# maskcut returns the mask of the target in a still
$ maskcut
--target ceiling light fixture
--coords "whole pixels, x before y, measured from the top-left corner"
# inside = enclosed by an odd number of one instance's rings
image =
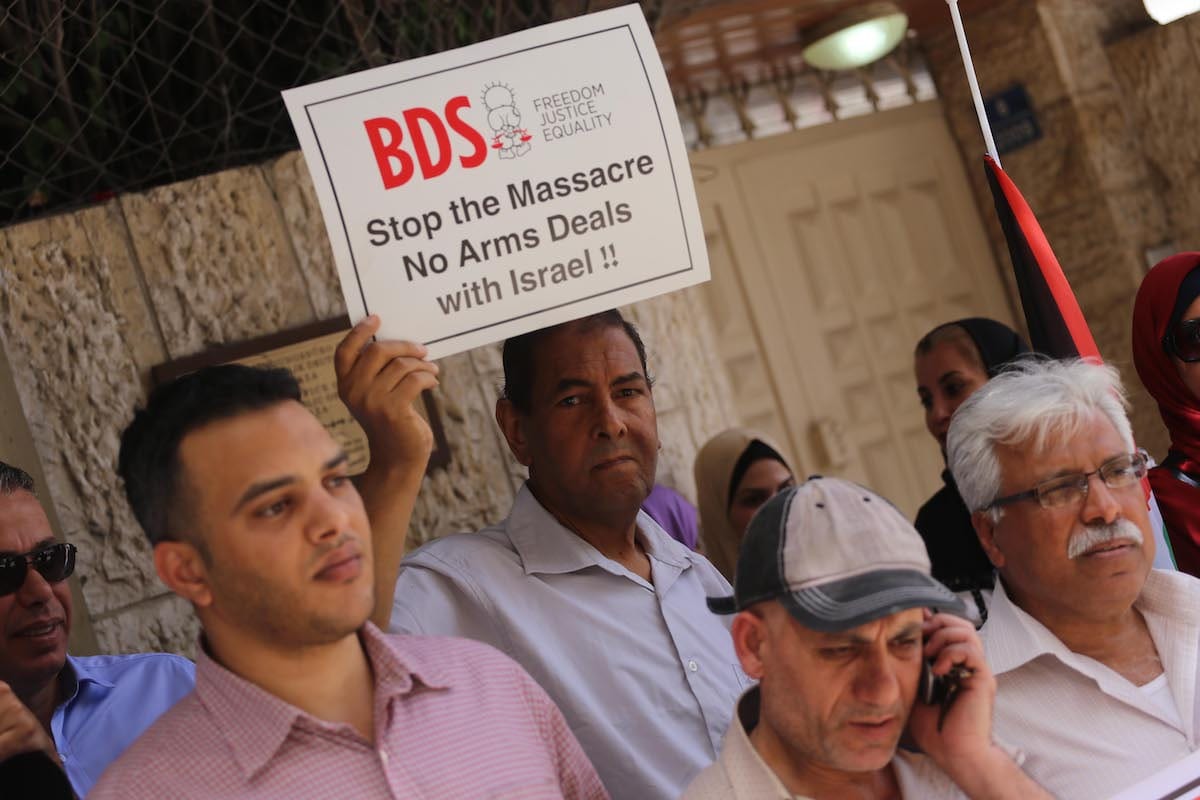
[[[809,65],[822,70],[844,70],[857,68],[875,62],[893,50],[904,37],[908,26],[908,17],[893,2],[872,2],[843,12],[805,32],[805,38],[808,43],[803,51],[803,58]]]
[[[1157,22],[1164,25],[1187,15],[1200,11],[1200,0],[1145,0],[1144,5],[1150,16]]]

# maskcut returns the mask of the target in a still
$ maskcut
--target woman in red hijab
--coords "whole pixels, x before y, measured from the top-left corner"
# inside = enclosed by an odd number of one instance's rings
[[[1200,577],[1200,253],[1192,252],[1172,256],[1160,262],[1144,278],[1136,298],[1133,317],[1133,353],[1135,366],[1143,384],[1156,401],[1171,438],[1170,450],[1161,465],[1150,471],[1149,478],[1162,515],[1178,569]]]

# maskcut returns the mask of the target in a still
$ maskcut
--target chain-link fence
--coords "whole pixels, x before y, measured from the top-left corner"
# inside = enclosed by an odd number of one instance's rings
[[[0,224],[105,199],[115,193],[136,190],[266,159],[298,146],[280,94],[280,90],[382,64],[461,46],[586,11],[591,3],[542,0],[191,0],[7,0],[0,21]]]
[[[40,214],[66,210],[128,192],[264,160],[298,147],[280,92],[284,89],[464,45],[571,16],[621,4],[623,0],[145,0],[10,0],[0,15],[0,226]],[[788,29],[786,47],[776,41],[760,43],[764,57],[742,67],[717,59],[705,73],[690,54],[674,50],[681,34],[670,34],[665,55],[689,147],[712,146],[770,135],[929,98],[936,93],[912,40],[875,66],[846,73],[818,73],[801,63],[795,32]],[[702,52],[724,39],[759,29],[793,4],[782,0],[747,7],[731,0],[642,0],[641,5],[653,29],[703,35]],[[700,28],[688,27],[689,16],[703,10],[709,18]],[[727,7],[727,17],[714,18],[713,9]],[[687,75],[673,73],[682,64]]]

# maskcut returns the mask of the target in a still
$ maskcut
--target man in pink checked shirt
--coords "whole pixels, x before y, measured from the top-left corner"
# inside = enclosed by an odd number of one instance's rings
[[[598,778],[553,703],[516,663],[489,647],[461,639],[385,636],[368,621],[374,602],[372,541],[364,503],[347,474],[347,456],[300,401],[299,388],[289,372],[231,365],[205,369],[158,388],[122,436],[120,468],[131,504],[153,545],[157,573],[171,590],[191,602],[204,628],[194,691],[158,720],[102,777],[91,798],[143,798],[606,798]],[[362,384],[406,409],[437,372],[418,346],[405,343],[369,344],[370,322],[351,333],[338,358],[356,363]]]

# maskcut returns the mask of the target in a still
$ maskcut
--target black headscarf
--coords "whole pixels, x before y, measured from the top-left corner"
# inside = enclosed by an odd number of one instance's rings
[[[914,524],[924,539],[931,559],[933,576],[955,591],[990,589],[994,584],[993,566],[979,543],[971,522],[971,516],[957,489],[950,472],[947,468],[942,474],[944,486],[920,508]],[[1015,358],[1031,350],[1019,334],[1004,324],[985,318],[974,317],[958,320],[939,327],[957,326],[965,330],[975,344],[989,378],[993,377]]]
[[[949,324],[963,328],[975,343],[981,357],[989,378],[994,377],[1001,368],[1020,355],[1030,352],[1030,348],[1018,333],[1002,323],[987,318],[974,317],[961,319]]]

